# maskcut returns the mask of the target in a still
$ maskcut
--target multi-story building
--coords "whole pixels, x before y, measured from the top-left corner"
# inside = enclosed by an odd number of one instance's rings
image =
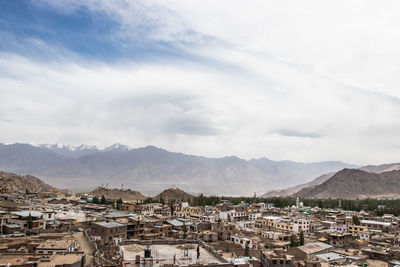
[[[92,223],[92,235],[101,237],[100,244],[103,245],[107,243],[111,242],[115,239],[126,239],[127,237],[127,226],[123,224],[114,222],[96,222]]]
[[[44,214],[42,212],[34,211],[16,211],[18,212],[13,212],[11,213],[15,216],[7,219],[7,224],[14,225],[18,225],[20,229],[24,232],[31,231],[38,233],[44,231],[45,229],[45,222],[43,218]]]
[[[212,231],[216,232],[218,237],[218,240],[222,241],[229,240],[235,228],[234,224],[228,223],[215,223],[213,224],[212,225]]]
[[[255,226],[255,227],[269,230],[273,230],[277,224],[281,219],[281,217],[273,216],[267,216],[260,218],[256,219]]]
[[[248,214],[248,219],[251,221],[257,221],[255,220],[262,217],[262,213],[257,212],[253,212]]]
[[[372,220],[360,220],[360,222],[361,226],[365,226],[369,228],[368,229],[378,230],[385,231],[389,230],[391,226],[391,223],[387,222],[376,221]]]
[[[275,227],[275,230],[279,231],[288,232],[294,232],[294,226],[292,222],[288,219],[283,219],[277,223]]]
[[[248,220],[249,218],[248,213],[244,211],[237,211],[233,210],[228,212],[228,220],[231,222],[241,221]]]
[[[294,267],[294,257],[291,255],[284,254],[266,253],[262,253],[261,262],[261,266],[270,267]]]
[[[347,228],[348,232],[354,236],[356,236],[360,234],[368,232],[368,228],[367,226],[357,225],[349,225]]]
[[[130,239],[141,239],[144,233],[144,222],[138,218],[135,218],[132,217],[128,218],[128,223],[126,224],[127,228],[127,238]]]
[[[304,232],[307,233],[311,231],[312,227],[312,222],[311,220],[301,219],[295,219],[293,222],[293,232],[296,233]]]

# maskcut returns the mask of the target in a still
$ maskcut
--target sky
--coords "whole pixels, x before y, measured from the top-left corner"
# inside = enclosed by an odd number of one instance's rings
[[[63,143],[73,145],[87,144],[104,147],[117,142],[134,147],[154,145],[168,150],[212,157],[235,155],[245,159],[265,157],[276,160],[292,160],[304,162],[336,160],[357,164],[374,164],[399,162],[400,156],[400,5],[400,1],[373,1],[359,0],[312,1],[160,0],[143,1],[103,0],[0,0],[0,143]]]

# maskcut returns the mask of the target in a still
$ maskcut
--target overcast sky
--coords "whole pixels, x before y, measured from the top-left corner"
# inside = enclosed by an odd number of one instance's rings
[[[1,0],[0,5],[0,142],[87,144],[103,147],[118,142],[134,147],[153,145],[173,151],[216,157],[234,155],[247,159],[262,157],[278,160],[314,161],[337,160],[358,164],[400,162],[400,1],[320,1],[308,1],[162,0],[158,1],[84,0],[43,1]]]

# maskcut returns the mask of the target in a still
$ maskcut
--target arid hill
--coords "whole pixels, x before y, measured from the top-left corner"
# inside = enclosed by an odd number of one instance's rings
[[[301,189],[315,186],[320,184],[324,182],[333,176],[336,173],[327,173],[329,174],[324,174],[307,183],[298,185],[290,188],[279,190],[270,191],[260,197],[268,198],[269,197],[287,197],[292,195],[300,191]]]
[[[300,191],[301,189],[306,188],[305,190],[309,190],[311,186],[312,187],[321,184],[326,181],[334,175],[335,175],[335,172],[324,174],[307,183],[301,184],[280,190],[276,190],[270,191],[260,197],[285,197],[290,196]],[[388,163],[390,164],[374,165],[368,165],[358,168],[360,170],[372,173],[379,173],[397,170],[400,170],[400,163]]]
[[[400,171],[396,170],[378,173],[372,173],[356,169],[343,169],[326,181],[321,184],[311,187],[304,188],[292,196],[298,196],[302,198],[320,199],[335,198],[355,199],[356,198],[374,198],[391,197],[400,195]]]
[[[26,176],[18,175],[13,173],[5,172],[0,172],[0,187],[3,192],[9,192],[28,191],[34,193],[59,191],[54,187],[45,183],[38,178],[30,175],[24,175]]]
[[[117,189],[110,189],[102,187],[97,187],[96,189],[89,193],[90,195],[99,197],[99,198],[104,195],[107,198],[117,199],[121,198],[124,201],[131,201],[144,200],[146,197],[138,191],[134,191],[130,189],[125,190]]]
[[[179,202],[186,201],[190,200],[191,202],[193,200],[194,196],[183,191],[183,190],[176,188],[171,188],[165,190],[153,198],[153,199],[158,200],[162,199],[161,198],[167,203],[171,201]]]

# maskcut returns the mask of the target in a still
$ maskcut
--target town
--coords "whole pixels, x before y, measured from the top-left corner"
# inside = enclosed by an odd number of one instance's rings
[[[306,206],[297,198],[294,205],[283,207],[257,199],[235,203],[222,197],[216,205],[207,205],[193,198],[184,199],[181,195],[172,199],[171,194],[160,194],[158,198],[130,201],[93,194],[95,192],[78,194],[54,190],[50,192],[7,191],[3,190],[1,194],[0,211],[1,220],[0,257],[0,266],[177,266],[242,266],[292,267],[296,266],[313,267],[338,265],[343,266],[391,266],[400,265],[400,253],[399,218],[392,214],[384,214],[378,217],[374,212],[345,210],[340,206],[334,209],[315,206]],[[170,188],[169,192],[184,192],[176,188]]]

